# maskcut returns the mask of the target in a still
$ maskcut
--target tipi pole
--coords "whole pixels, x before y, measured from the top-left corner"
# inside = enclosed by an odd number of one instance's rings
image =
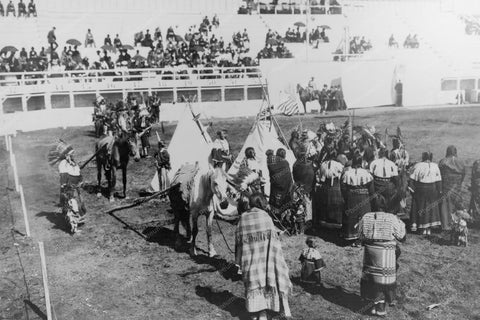
[[[200,123],[199,122],[199,118],[200,114],[195,115],[195,114],[191,105],[190,100],[185,98],[186,97],[182,95],[183,98],[186,102],[189,107],[193,117],[193,119],[197,125],[205,141],[205,142],[209,143],[208,139],[207,139],[204,131]],[[196,98],[196,94],[194,97],[194,101]]]

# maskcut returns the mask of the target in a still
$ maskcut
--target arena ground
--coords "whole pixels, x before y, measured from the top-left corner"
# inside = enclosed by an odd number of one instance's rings
[[[0,319],[46,319],[40,260],[37,241],[45,241],[50,289],[55,319],[114,319],[118,320],[165,319],[247,319],[244,304],[242,283],[231,279],[226,267],[233,258],[219,231],[220,226],[230,246],[234,243],[233,237],[234,225],[222,221],[214,226],[214,241],[219,257],[211,260],[203,254],[193,260],[185,251],[177,252],[173,249],[172,225],[158,226],[172,217],[165,202],[154,200],[137,207],[109,214],[104,213],[113,207],[132,202],[141,190],[147,187],[154,172],[152,159],[145,159],[129,165],[128,198],[110,203],[104,198],[97,199],[92,187],[96,182],[96,171],[93,163],[83,170],[86,186],[84,192],[89,220],[80,233],[73,236],[67,233],[58,206],[58,173],[46,163],[48,146],[59,136],[73,145],[80,162],[92,153],[95,140],[90,126],[19,134],[13,140],[20,178],[25,192],[32,235],[30,239],[22,237],[24,230],[20,201],[14,190],[11,170],[8,166],[8,152],[0,146],[0,249],[2,254],[0,272]],[[398,303],[386,319],[480,319],[478,300],[480,293],[480,232],[477,224],[471,227],[470,246],[466,248],[449,246],[446,234],[434,234],[430,238],[409,234],[400,259]],[[359,281],[361,270],[362,249],[343,246],[333,234],[324,231],[319,236],[320,249],[328,266],[322,274],[325,288],[315,291],[300,286],[297,280],[300,272],[298,257],[306,236],[289,237],[282,240],[294,287],[290,302],[294,319],[369,319],[359,296]],[[419,160],[422,150],[432,150],[436,161],[443,157],[447,145],[456,144],[460,157],[467,161],[468,171],[463,195],[466,206],[471,196],[467,189],[472,162],[480,157],[479,135],[480,108],[451,107],[438,109],[368,109],[356,111],[355,124],[373,124],[382,134],[387,127],[392,134],[400,124],[413,161]],[[286,135],[301,122],[304,128],[316,130],[321,121],[332,121],[339,125],[346,120],[346,113],[277,118]],[[232,151],[239,151],[252,123],[251,119],[213,120],[211,133],[220,128],[228,128]],[[200,227],[198,246],[202,249],[207,248],[203,218]],[[164,136],[168,142],[175,128],[175,124],[166,124]],[[441,305],[427,312],[426,307],[436,302]]]

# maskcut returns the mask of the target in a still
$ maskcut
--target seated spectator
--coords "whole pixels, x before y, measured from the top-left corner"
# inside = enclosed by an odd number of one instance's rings
[[[389,39],[389,47],[393,47],[398,48],[398,44],[394,37],[394,35],[392,34]]]
[[[405,47],[403,48],[407,48],[410,47],[411,41],[411,36],[409,33],[405,40],[403,46]]]
[[[218,28],[220,23],[217,14],[215,14],[212,20],[212,25],[216,27],[214,28]]]
[[[42,47],[40,52],[39,55],[40,58],[45,59],[47,58],[47,54],[44,47]]]
[[[20,52],[19,55],[21,58],[25,58],[25,60],[28,56],[28,53],[27,53],[25,48],[23,47]]]
[[[14,18],[16,15],[15,11],[15,7],[12,1],[13,0],[10,0],[7,6],[7,9],[6,16],[9,16],[9,13],[13,13]]]
[[[37,17],[36,3],[35,5],[34,0],[31,0],[28,5],[28,15],[29,17],[33,15],[35,17]]]
[[[85,40],[85,47],[96,47],[93,35],[91,31],[91,29],[88,29]]]
[[[25,3],[23,3],[23,0],[20,0],[18,4],[18,17],[24,16],[25,17],[27,16],[27,12]]]
[[[161,41],[162,39],[162,35],[161,31],[159,27],[158,26],[155,30],[154,35],[154,41]]]
[[[5,13],[4,11],[4,7],[1,1],[0,2],[0,16],[2,16],[3,17]]]
[[[104,40],[104,45],[112,46],[112,41],[109,34],[107,34],[106,38]]]
[[[118,35],[117,33],[113,43],[114,45],[117,49],[121,47],[122,47],[122,43],[119,37],[119,33]]]
[[[148,28],[146,31],[146,33],[142,41],[141,40],[141,45],[144,47],[152,47],[153,45],[153,41],[151,37],[151,33],[150,35],[149,30]]]
[[[37,53],[34,48],[35,47],[31,47],[31,49],[29,53],[29,58],[32,59],[37,58]]]

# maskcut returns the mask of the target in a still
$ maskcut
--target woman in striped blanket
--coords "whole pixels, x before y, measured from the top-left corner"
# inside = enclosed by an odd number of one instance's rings
[[[386,316],[386,303],[393,307],[394,303],[396,290],[396,275],[398,267],[398,259],[400,252],[397,241],[404,241],[406,234],[405,225],[398,217],[393,214],[380,211],[381,212],[371,212],[364,215],[359,223],[359,231],[360,239],[365,248],[364,255],[362,276],[360,283],[360,290],[362,298],[371,302],[372,307],[369,312],[373,315],[382,316]],[[380,210],[384,210],[386,206],[382,198],[378,206]]]
[[[236,241],[236,262],[240,267],[245,288],[247,310],[252,314],[252,319],[267,319],[267,311],[280,312],[286,317],[291,317],[288,301],[288,295],[292,287],[289,277],[289,270],[284,258],[278,231],[275,227],[272,220],[266,211],[268,204],[264,196],[260,193],[255,193],[249,197],[248,211],[242,213],[235,232]]]

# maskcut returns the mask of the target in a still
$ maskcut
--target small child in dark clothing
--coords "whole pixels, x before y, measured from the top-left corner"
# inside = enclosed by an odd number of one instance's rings
[[[321,270],[325,267],[325,263],[321,255],[317,249],[315,249],[316,247],[315,241],[313,237],[308,237],[306,241],[307,248],[303,249],[299,259],[302,265],[301,274],[301,282],[310,284],[321,285]]]

